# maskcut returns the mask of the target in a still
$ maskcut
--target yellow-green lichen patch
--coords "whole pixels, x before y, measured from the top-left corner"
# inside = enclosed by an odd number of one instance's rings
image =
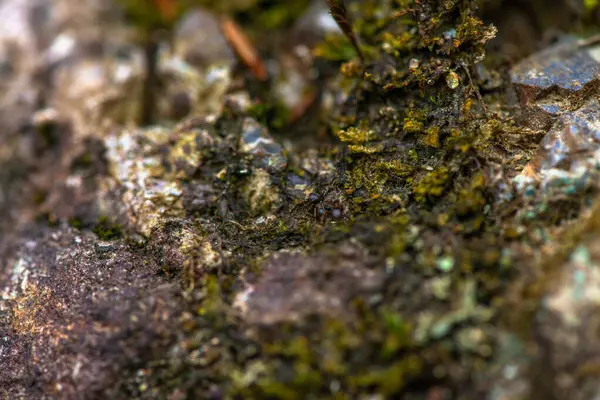
[[[212,243],[199,229],[190,227],[184,227],[178,232],[172,232],[177,235],[180,242],[179,249],[184,258],[182,266],[184,274],[184,282],[189,290],[202,283],[201,277],[211,274],[218,275],[218,268],[222,265],[224,256],[230,256],[229,252],[216,248],[217,244]]]

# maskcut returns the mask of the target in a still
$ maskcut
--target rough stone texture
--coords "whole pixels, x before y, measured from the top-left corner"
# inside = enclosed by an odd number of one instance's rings
[[[0,387],[4,396],[11,398],[38,398],[48,396],[69,399],[73,398],[122,397],[124,392],[122,371],[143,365],[164,350],[173,337],[179,313],[178,286],[169,282],[159,275],[160,265],[133,252],[122,242],[104,242],[91,235],[65,229],[48,233],[37,240],[24,243],[24,249],[13,264],[4,270],[2,276],[3,287],[0,308],[2,312],[0,358],[3,367],[0,373]]]
[[[329,257],[321,255],[309,257],[300,253],[278,252],[265,261],[261,276],[254,282],[249,282],[248,286],[238,295],[234,304],[244,310],[244,317],[252,325],[268,325],[299,320],[312,314],[339,317],[348,312],[347,304],[359,296],[372,296],[381,290],[383,279],[381,272],[365,268],[364,259],[359,250],[348,244],[337,249],[338,254]]]
[[[600,148],[600,122],[597,111],[599,106],[596,94],[600,65],[596,55],[598,48],[597,44],[586,45],[582,40],[569,39],[565,42],[533,55],[520,63],[511,70],[511,79],[520,96],[520,101],[524,109],[524,120],[534,129],[549,130],[541,142],[536,155],[525,167],[517,179],[521,187],[525,187],[524,182],[535,182],[547,190],[582,191],[593,185],[595,171],[598,169],[597,153]]]
[[[525,115],[523,122],[537,129],[547,129],[552,125],[557,115],[576,109],[590,94],[598,85],[598,77],[600,73],[599,48],[597,44],[587,45],[574,38],[567,38],[549,48],[535,54],[517,64],[511,71],[511,79],[519,95],[520,101],[528,111]]]

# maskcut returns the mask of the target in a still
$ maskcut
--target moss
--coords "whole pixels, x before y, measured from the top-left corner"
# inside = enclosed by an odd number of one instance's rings
[[[75,229],[81,229],[83,225],[83,220],[82,222],[81,218],[75,217],[73,217],[69,219],[69,225]]]
[[[433,126],[435,127],[430,127],[427,131],[427,135],[424,141],[426,145],[435,148],[439,148],[440,146],[440,129],[441,128]]]
[[[285,105],[280,102],[269,102],[265,103],[258,103],[254,104],[248,109],[247,114],[262,124],[268,127],[276,130],[281,129],[289,123],[291,116],[291,112]]]
[[[463,216],[480,213],[487,202],[487,200],[485,196],[486,186],[485,178],[483,174],[476,174],[472,179],[468,187],[460,189],[455,209],[458,216]]]
[[[340,73],[344,76],[348,78],[359,78],[363,77],[368,80],[368,73],[364,73],[362,66],[356,59],[343,63],[340,69]],[[362,74],[366,74],[366,76]]]
[[[249,207],[250,212],[255,216],[270,212],[280,203],[281,198],[276,186],[273,184],[269,175],[265,170],[257,169],[243,187],[243,196]]]
[[[295,19],[305,11],[309,4],[309,0],[300,0],[292,3],[280,4],[274,4],[267,0],[260,1],[257,1],[256,7],[261,11],[251,10],[254,14],[253,23],[256,19],[256,25],[262,30],[270,31],[283,28],[294,22]]]
[[[200,307],[197,310],[198,315],[207,317],[218,318],[220,317],[223,304],[222,299],[221,283],[216,275],[207,275],[204,280],[202,287],[205,296]]]
[[[427,119],[427,113],[423,110],[419,110],[412,108],[406,111],[406,118],[404,119],[404,123],[403,128],[405,132],[416,133],[423,132],[424,130],[425,123]]]
[[[264,347],[265,355],[269,356],[268,366],[260,370],[267,372],[254,381],[238,379],[239,384],[235,391],[251,397],[286,399],[306,398],[316,396],[320,397],[329,392],[328,398],[352,398],[360,393],[374,392],[390,396],[400,394],[409,380],[419,373],[424,363],[417,355],[401,354],[412,347],[412,328],[404,321],[400,315],[390,310],[384,310],[372,315],[366,310],[360,325],[350,324],[345,321],[333,319],[317,322],[310,337],[290,335],[286,329],[281,330],[275,342]],[[348,365],[348,357],[368,343],[379,356],[371,361],[376,364],[367,370]],[[279,381],[277,371],[284,366],[280,364],[285,358],[293,368],[287,378]],[[328,386],[331,381],[336,381],[340,388],[331,390]],[[254,367],[247,371],[236,376],[247,376]],[[320,330],[316,336],[315,328]]]
[[[328,35],[326,40],[320,43],[313,51],[314,56],[331,61],[348,61],[352,60],[357,56],[356,51],[347,38],[339,34]]]
[[[375,132],[369,129],[368,126],[367,121],[363,121],[358,123],[358,127],[351,127],[347,129],[343,130],[339,130],[336,134],[341,141],[353,145],[364,145],[371,141],[375,138]]]
[[[441,167],[427,174],[417,182],[415,184],[413,188],[413,192],[416,200],[421,203],[424,204],[428,203],[442,196],[444,192],[448,187],[450,183],[451,174],[449,169],[445,167]]]
[[[416,355],[397,362],[386,368],[370,370],[363,375],[358,376],[351,380],[351,384],[361,388],[375,388],[377,392],[387,396],[391,396],[400,393],[406,384],[408,378],[418,375],[423,367],[422,361]]]
[[[101,240],[114,240],[122,238],[123,234],[121,225],[116,223],[112,222],[110,218],[106,216],[101,216],[98,221],[98,223],[94,226],[93,231]]]
[[[414,47],[416,41],[418,40],[416,36],[407,31],[405,31],[398,35],[394,35],[390,32],[384,32],[382,35],[382,42],[383,40],[382,48],[385,52],[396,57],[400,57],[402,53],[407,51]]]
[[[413,173],[412,167],[398,160],[391,160],[387,161],[383,160],[361,160],[347,174],[348,178],[345,185],[346,193],[350,194],[359,189],[366,189],[370,197],[377,196],[381,196],[384,192],[386,185],[390,180],[397,184],[401,183]]]
[[[393,311],[384,309],[381,313],[382,314],[383,322],[387,329],[381,351],[381,357],[386,360],[392,359],[401,350],[409,348],[413,345],[412,336],[412,328],[403,318],[400,314]]]

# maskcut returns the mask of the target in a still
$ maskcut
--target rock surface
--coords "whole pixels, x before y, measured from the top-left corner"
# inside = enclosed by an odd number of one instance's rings
[[[0,102],[0,215],[0,397],[32,399],[341,398],[374,399],[591,399],[599,394],[597,359],[598,202],[599,142],[597,45],[569,37],[512,67],[481,60],[496,29],[480,21],[477,1],[348,1],[348,18],[361,45],[362,61],[320,1],[274,5],[224,1],[215,6],[218,12],[229,11],[264,61],[270,80],[256,80],[236,46],[221,33],[219,17],[207,8],[194,9],[174,23],[173,38],[159,45],[156,125],[137,124],[144,78],[143,48],[119,8],[107,1],[5,1],[0,3],[0,17],[12,21],[0,27]],[[530,5],[539,17],[553,13],[536,1]],[[487,10],[506,4],[514,16],[515,2],[487,2]],[[558,2],[565,15],[572,12],[572,3]]]

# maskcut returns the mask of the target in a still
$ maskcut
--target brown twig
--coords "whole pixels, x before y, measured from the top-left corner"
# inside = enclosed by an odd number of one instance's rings
[[[153,0],[153,4],[158,11],[162,18],[166,21],[173,21],[177,16],[177,0]]]
[[[343,0],[327,0],[329,7],[330,13],[342,31],[349,40],[357,53],[358,57],[363,61],[363,55],[359,45],[357,37],[352,27],[350,17],[347,9]]]
[[[156,87],[158,83],[158,73],[157,69],[159,46],[157,41],[152,32],[147,32],[146,42],[144,46],[144,56],[146,77],[144,81],[141,114],[141,119],[140,123],[145,126],[150,125],[155,122],[156,102]]]
[[[484,110],[484,114],[488,115],[488,109],[482,96],[477,85],[474,82],[467,66],[464,65],[462,66],[469,80],[470,86],[473,90],[478,100],[481,104]]]
[[[257,79],[265,82],[268,78],[267,71],[254,46],[248,37],[238,25],[230,18],[225,16],[221,18],[221,29],[225,37],[240,60],[250,69]]]

